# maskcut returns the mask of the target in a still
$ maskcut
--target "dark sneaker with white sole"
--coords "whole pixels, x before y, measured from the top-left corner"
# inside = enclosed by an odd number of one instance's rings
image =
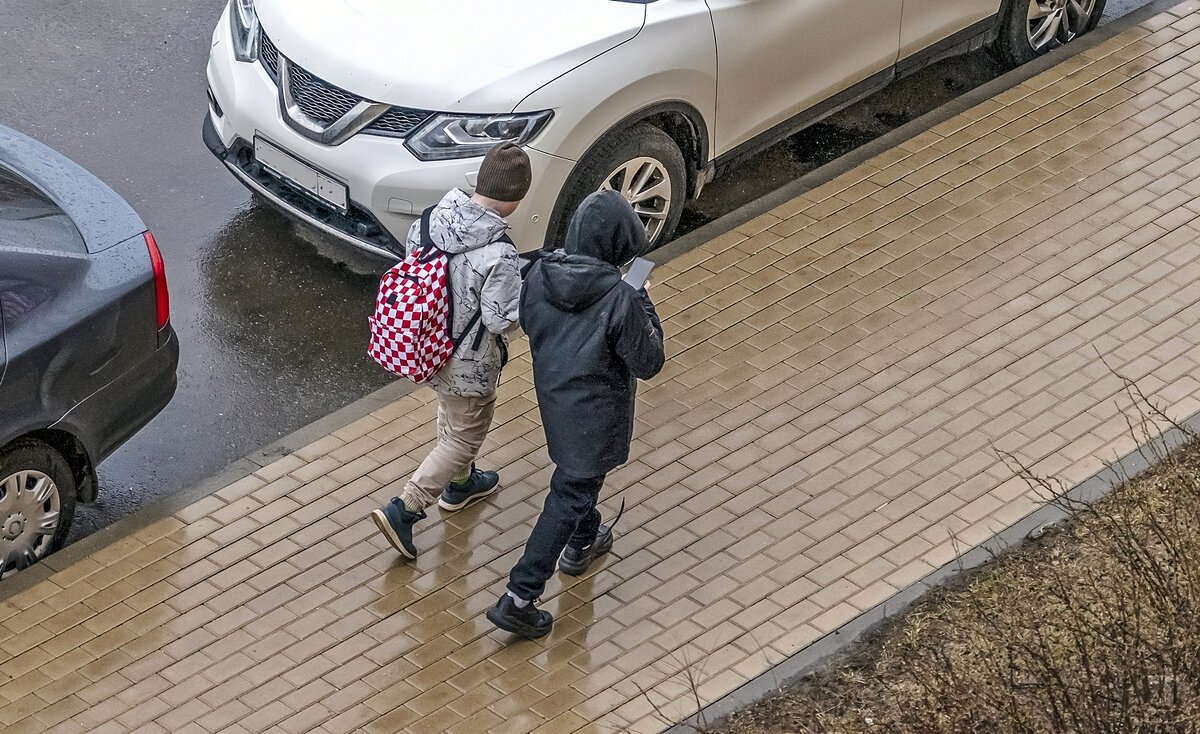
[[[519,608],[511,597],[507,593],[502,595],[496,605],[487,611],[486,616],[496,627],[504,631],[530,639],[542,638],[551,632],[553,625],[553,615],[536,607],[536,600],[529,602],[524,608]]]
[[[613,548],[614,534],[609,526],[601,525],[593,542],[584,548],[574,548],[569,545],[563,551],[558,562],[558,569],[570,575],[579,576],[585,573],[596,558],[609,552]]]
[[[441,508],[448,511],[458,511],[494,493],[498,489],[499,476],[496,472],[478,470],[473,463],[468,479],[461,483],[450,483],[442,493],[438,503]]]
[[[392,498],[390,502],[379,509],[372,511],[371,516],[380,531],[394,548],[407,558],[414,560],[417,556],[417,549],[413,541],[413,525],[418,521],[427,517],[423,511],[413,512],[407,510],[398,498]]]

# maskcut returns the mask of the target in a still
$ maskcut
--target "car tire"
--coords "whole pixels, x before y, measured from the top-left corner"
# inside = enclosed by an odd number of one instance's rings
[[[71,467],[59,452],[41,441],[22,439],[0,449],[0,579],[45,558],[62,547],[69,533],[77,502],[77,486]],[[43,520],[52,512],[56,512],[56,523],[52,532],[43,534],[37,533],[39,521]],[[35,488],[40,492],[50,492],[41,503],[37,503],[37,496],[29,493]],[[18,487],[18,477],[25,474],[25,487]],[[50,486],[37,487],[44,478]]]
[[[642,192],[648,192],[655,182],[668,182],[664,204],[656,197],[634,205],[641,212],[653,212],[654,216],[642,215],[643,222],[654,222],[651,248],[660,246],[669,240],[680,220],[686,199],[687,187],[687,163],[678,145],[666,132],[648,123],[639,123],[610,134],[598,142],[577,165],[564,187],[547,231],[545,249],[556,249],[563,245],[571,217],[581,202],[590,194],[603,188],[624,188],[623,183],[631,182],[630,171],[651,172]]]
[[[999,34],[992,48],[994,54],[1001,62],[1010,67],[1017,67],[1091,31],[1098,25],[1105,8],[1106,0],[1068,0],[1063,16],[1069,23],[1059,25],[1057,34],[1048,35],[1037,32],[1048,30],[1046,23],[1053,17],[1033,18],[1037,8],[1044,9],[1053,4],[1053,0],[1011,0],[1000,22]],[[1086,11],[1086,17],[1079,13],[1072,13],[1072,7]]]

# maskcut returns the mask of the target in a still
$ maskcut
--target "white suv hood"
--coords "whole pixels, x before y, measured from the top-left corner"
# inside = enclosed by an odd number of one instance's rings
[[[381,102],[428,110],[490,113],[511,111],[525,96],[577,66],[636,36],[644,24],[645,6],[616,0],[258,0],[256,6],[263,27],[282,54],[317,76],[358,95]]]

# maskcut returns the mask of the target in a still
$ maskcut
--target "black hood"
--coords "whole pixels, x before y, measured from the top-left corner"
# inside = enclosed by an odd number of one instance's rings
[[[568,254],[587,256],[618,267],[645,253],[647,246],[645,228],[630,204],[617,192],[609,190],[593,193],[582,202],[572,219],[567,233],[564,248]]]
[[[563,250],[548,253],[540,262],[547,300],[558,309],[569,312],[582,311],[598,301],[621,281],[618,267],[646,251],[647,245],[644,226],[629,203],[616,191],[600,191],[584,199],[571,221]]]

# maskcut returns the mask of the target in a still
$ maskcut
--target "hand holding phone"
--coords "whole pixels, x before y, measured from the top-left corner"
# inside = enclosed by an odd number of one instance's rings
[[[628,271],[624,277],[623,280],[637,290],[644,288],[649,278],[651,272],[654,266],[653,262],[645,258],[637,257],[632,262]]]

